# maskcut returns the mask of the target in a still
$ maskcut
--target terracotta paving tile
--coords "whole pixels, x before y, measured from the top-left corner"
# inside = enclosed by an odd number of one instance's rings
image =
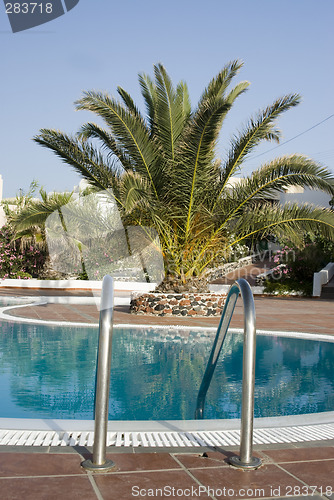
[[[300,479],[306,482],[308,485],[313,486],[322,487],[323,489],[327,487],[331,488],[333,495],[334,491],[334,461],[330,460],[320,460],[315,462],[301,463],[295,463],[283,464],[280,466]]]
[[[88,478],[86,477],[59,477],[55,478],[40,478],[18,479],[0,479],[1,496],[1,500],[96,500],[96,495]]]
[[[255,304],[258,329],[271,330],[303,331],[317,333],[334,334],[332,326],[334,319],[333,301],[320,301],[313,299],[262,297],[255,296]],[[20,308],[11,310],[10,314],[15,316],[28,317],[36,319],[46,319],[58,321],[69,321],[97,323],[99,315],[96,305],[52,304]],[[203,326],[218,327],[219,317],[203,317],[195,318],[151,316],[130,314],[128,306],[115,306],[115,323],[132,324],[144,324],[151,325],[155,324],[166,325]],[[230,327],[243,328],[243,307],[242,302],[238,300]]]
[[[203,454],[175,454],[175,457],[187,468],[195,468],[218,467],[228,467],[229,465],[227,461],[227,457],[234,455],[234,453],[225,452],[226,454],[218,452],[209,452],[205,454],[208,456],[203,456]]]
[[[202,485],[202,495],[207,495],[203,488],[210,488],[212,494],[225,499],[273,497],[277,499],[286,496],[303,499],[334,498],[334,461],[332,457],[333,447],[312,447],[258,451],[257,455],[264,454],[279,462],[282,460],[281,465],[267,463],[256,471],[243,471],[229,466],[224,460],[235,452],[208,452],[206,457],[199,454],[176,453],[174,455]],[[80,468],[81,457],[77,454],[27,453],[4,453],[0,454],[0,500],[32,499],[38,500],[97,499],[87,476],[87,472]],[[116,464],[118,468],[116,472],[94,474],[93,478],[104,500],[125,499],[147,496],[165,498],[171,495],[174,487],[174,498],[198,498],[198,483],[184,470],[179,465],[169,453],[114,453],[108,455]],[[321,497],[305,485],[316,486]],[[305,463],[299,460],[308,459],[313,453],[314,461]],[[154,489],[160,489],[158,493]]]
[[[222,496],[225,499],[246,498],[252,498],[268,496],[275,496],[286,495],[289,487],[300,486],[303,484],[295,479],[275,465],[265,465],[256,470],[246,471],[231,467],[218,469],[192,469],[192,473],[203,485],[216,490],[216,497]],[[219,490],[223,491],[219,495]]]
[[[121,454],[107,454],[107,458],[115,462],[118,471],[148,471],[168,469],[180,469],[180,465],[167,453],[128,453],[123,453]]]
[[[230,465],[228,461],[230,457],[238,455],[238,453],[230,451],[222,452],[206,452],[204,457],[203,454],[191,454],[187,453],[183,454],[175,454],[176,458],[188,469],[196,468],[219,467],[229,467]],[[262,454],[254,451],[254,456],[261,458],[262,462],[269,462],[269,458],[263,458]]]
[[[184,471],[163,471],[159,472],[148,472],[128,474],[118,474],[116,473],[105,476],[94,475],[94,479],[102,495],[104,500],[113,500],[117,499],[126,500],[132,500],[137,497],[140,498],[165,498],[170,497],[184,500],[194,498],[196,496],[190,495],[192,487],[198,490],[198,484]],[[163,494],[154,490],[161,489]],[[173,488],[175,488],[173,496]]]
[[[11,454],[7,453],[0,453],[0,477],[38,476],[73,474],[84,474],[83,469],[79,466],[82,460],[80,456],[76,454],[56,454],[36,453],[32,454],[24,453],[15,453]]]
[[[270,450],[263,452],[274,461],[278,463],[294,461],[306,461],[317,460],[334,459],[334,447],[312,447],[308,448],[298,448],[286,449]]]
[[[295,495],[291,496],[291,495],[283,497],[276,498],[276,500],[286,500],[291,497],[292,498],[295,500],[322,500],[325,498],[322,496],[320,496],[312,491],[310,495],[307,495],[307,489],[303,490],[300,491],[302,492],[306,492],[301,495]]]

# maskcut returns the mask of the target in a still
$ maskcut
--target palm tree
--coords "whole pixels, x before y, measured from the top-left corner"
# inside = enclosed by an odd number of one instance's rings
[[[122,271],[124,264],[129,272],[138,274],[137,278],[143,278],[149,281],[160,281],[162,277],[163,266],[157,236],[146,227],[144,232],[140,226],[133,227],[129,230],[124,228],[114,200],[107,191],[96,192],[88,187],[76,196],[72,193],[52,193],[48,194],[41,188],[39,192],[42,199],[27,197],[17,205],[16,210],[7,210],[7,216],[10,226],[14,230],[13,239],[22,241],[26,245],[38,245],[48,253],[47,267],[43,275],[52,274],[56,271],[66,275],[77,274],[80,267],[80,279],[95,279],[104,275]],[[146,262],[150,263],[150,273],[146,267]],[[138,273],[141,266],[143,273]]]
[[[76,103],[77,109],[93,111],[104,123],[106,128],[94,123],[86,123],[74,137],[55,130],[43,129],[33,140],[50,149],[98,189],[108,189],[112,192],[125,225],[151,226],[156,229],[160,238],[167,275],[175,276],[185,283],[195,276],[202,276],[208,268],[227,256],[237,243],[269,235],[288,237],[293,243],[300,244],[304,233],[319,231],[326,237],[334,239],[334,217],[332,211],[308,205],[289,204],[282,206],[268,201],[272,195],[291,185],[306,187],[334,194],[334,180],[329,171],[303,155],[282,156],[261,166],[238,184],[229,183],[231,177],[240,172],[243,163],[262,141],[280,141],[280,132],[276,126],[276,120],[281,114],[297,105],[301,99],[297,94],[285,95],[252,117],[244,128],[233,137],[224,161],[217,158],[217,144],[222,125],[235,100],[247,90],[249,83],[244,81],[230,87],[242,65],[241,61],[232,61],[226,65],[204,90],[196,108],[192,111],[186,84],[182,81],[175,87],[162,64],[154,65],[154,80],[145,74],[139,74],[139,82],[146,107],[146,117],[142,115],[129,94],[121,87],[117,88],[119,100],[103,92],[87,91]]]
[[[48,253],[48,246],[46,234],[46,222],[49,216],[55,213],[59,214],[63,224],[62,207],[70,203],[73,198],[73,192],[57,193],[48,193],[42,188],[39,189],[40,199],[32,197],[38,185],[34,182],[28,194],[18,197],[15,209],[10,210],[7,206],[6,214],[8,223],[13,232],[13,241],[20,241],[21,247],[25,248],[31,245],[39,247],[42,251],[46,253],[46,259],[43,268],[38,270],[41,276],[45,274],[48,276],[54,274],[54,270],[51,269],[50,259]]]
[[[57,193],[56,192],[48,194],[42,187],[39,191],[41,199],[24,197],[24,203],[18,204],[14,210],[8,210],[7,215],[8,223],[15,229],[15,239],[28,239],[28,241],[33,238],[39,243],[46,246],[45,223],[48,217],[56,211],[62,215],[61,208],[73,199],[73,192]]]

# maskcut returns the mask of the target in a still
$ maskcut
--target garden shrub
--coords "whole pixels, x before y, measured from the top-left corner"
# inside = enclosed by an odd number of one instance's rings
[[[264,290],[266,293],[287,294],[295,292],[308,296],[312,296],[313,284],[313,277],[314,273],[319,271],[329,262],[333,259],[332,250],[330,246],[326,246],[323,241],[315,241],[305,244],[304,248],[299,249],[286,245],[283,249],[276,252],[274,256],[274,261],[276,266],[273,270],[273,276],[266,281]]]
[[[0,278],[4,279],[9,278],[28,279],[33,277],[37,277],[43,268],[45,261],[46,255],[45,251],[32,244],[23,247],[21,240],[13,241],[13,234],[8,226],[3,226],[0,230]]]

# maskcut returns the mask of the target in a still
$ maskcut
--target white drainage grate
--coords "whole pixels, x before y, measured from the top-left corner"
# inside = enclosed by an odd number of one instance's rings
[[[107,447],[139,447],[150,448],[175,447],[179,448],[200,447],[214,447],[235,446],[240,444],[240,430],[218,431],[213,431],[170,432],[138,432],[107,432]],[[47,431],[29,430],[25,431],[19,430],[0,430],[0,446],[86,446],[90,447],[93,445],[94,435],[93,431]],[[254,429],[254,444],[290,443],[334,439],[334,424],[320,424],[318,425],[294,426],[289,427]]]

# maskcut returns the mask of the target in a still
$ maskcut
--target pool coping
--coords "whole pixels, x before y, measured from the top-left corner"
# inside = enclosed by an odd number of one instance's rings
[[[196,431],[235,430],[240,429],[241,419],[203,419],[200,420],[109,420],[108,425],[108,431],[140,432],[151,431],[149,432],[159,431],[163,432],[170,431],[177,431],[181,432],[190,431]],[[0,429],[23,430],[30,430],[81,431],[94,431],[94,420],[56,419],[50,419],[10,418],[0,417]],[[272,417],[264,417],[254,418],[254,429],[294,427],[294,426],[307,425],[334,424],[334,411],[329,412],[313,413],[297,415],[291,415]]]
[[[12,304],[0,307],[0,320],[10,321],[31,324],[41,324],[55,326],[59,325],[62,326],[71,326],[96,327],[99,322],[92,323],[44,320],[33,318],[29,318],[18,316],[13,316],[7,313],[12,309],[18,309],[27,307],[40,306],[47,304],[67,304],[90,305],[94,305],[98,308],[100,297],[96,296],[90,297],[79,297],[57,296],[40,296],[37,298],[33,298],[30,296],[21,296],[16,304]],[[125,305],[130,305],[130,298],[126,297],[114,297],[114,306]]]
[[[98,305],[99,297],[80,297],[58,296],[41,296],[34,298],[30,296],[20,296],[17,304],[12,304],[0,307],[0,320],[17,322],[29,324],[57,326],[89,327],[94,328],[99,325],[98,321],[89,323],[82,322],[51,320],[13,316],[7,313],[12,309],[17,309],[32,306],[51,304],[79,304],[96,305],[98,310]],[[330,342],[334,342],[334,334],[323,334],[315,332],[308,332],[281,330],[269,330],[257,329],[257,332],[262,335],[272,335],[319,340]],[[217,326],[206,326],[202,327],[197,325],[193,326],[189,325],[162,325],[126,323],[115,324],[115,328],[142,328],[150,329],[154,328],[165,329],[190,330],[194,329],[200,331],[216,331]],[[115,306],[124,305],[129,305],[130,301],[130,297],[115,297]],[[242,328],[231,328],[229,331],[242,332]]]
[[[108,421],[107,447],[113,449],[124,449],[133,448],[161,450],[174,448],[191,451],[195,449],[240,446],[240,419],[222,420],[201,420],[131,421]],[[0,418],[0,447],[52,447],[56,448],[71,447],[92,447],[94,443],[94,420],[20,419],[10,419]],[[334,411],[321,413],[279,417],[259,418],[254,419],[253,444],[262,446],[319,442],[334,441]]]
[[[59,302],[59,298],[70,299],[74,299],[70,297],[43,297],[43,301],[39,299],[30,303],[26,303],[17,305],[8,305],[0,308],[0,320],[10,321],[29,324],[56,326],[83,327],[97,328],[99,322],[91,323],[66,321],[46,320],[16,316],[12,316],[5,313],[9,310],[31,306],[42,305],[48,303],[72,303],[70,302]],[[212,333],[217,332],[217,326],[211,326],[185,325],[164,325],[125,323],[115,323],[112,327],[116,329],[127,328],[132,328],[150,330],[148,329],[171,330],[185,330],[208,331]],[[267,330],[257,329],[257,334],[261,335],[276,336],[295,338],[299,338],[329,342],[334,343],[334,335],[295,331]],[[229,328],[229,332],[234,333],[243,333],[243,328]],[[119,297],[115,305],[127,304],[127,299]],[[91,302],[71,302],[74,303],[88,303],[92,304],[96,303],[95,298],[91,298]],[[79,299],[87,299],[85,296]],[[58,299],[53,301],[48,299]]]

